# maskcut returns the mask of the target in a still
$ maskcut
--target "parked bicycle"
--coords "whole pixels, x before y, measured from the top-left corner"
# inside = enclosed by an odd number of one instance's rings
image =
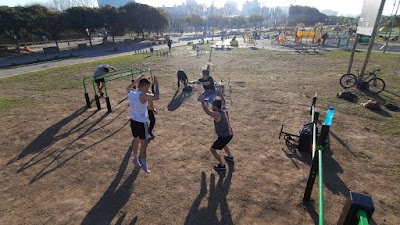
[[[373,93],[378,93],[382,92],[385,88],[385,83],[383,79],[377,77],[376,72],[380,72],[380,68],[377,68],[372,70],[367,74],[360,76],[360,71],[356,69],[358,77],[353,74],[344,74],[340,79],[340,85],[345,88],[350,88],[356,85],[358,86],[356,87],[363,87],[367,86],[368,90]]]

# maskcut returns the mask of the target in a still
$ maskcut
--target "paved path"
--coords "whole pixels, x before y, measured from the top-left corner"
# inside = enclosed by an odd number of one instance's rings
[[[1,59],[0,66],[9,65],[16,59],[18,63],[25,62],[30,62],[34,61],[38,58],[43,59],[52,59],[56,55],[63,56],[67,56],[71,54],[79,56],[80,57],[56,61],[52,61],[6,69],[0,69],[0,78],[3,77],[15,75],[63,66],[109,58],[127,55],[131,55],[135,50],[148,49],[147,43],[138,43],[134,44],[117,44],[118,50],[120,51],[113,51],[114,47],[113,45],[107,46],[96,46],[85,49],[76,49],[67,51],[63,51],[55,54],[45,54],[41,53],[28,55],[24,57],[14,57]],[[289,47],[277,45],[272,45],[269,39],[257,41],[257,48],[261,48],[273,50],[286,51],[294,51],[293,47]],[[188,40],[177,42],[173,44],[174,47],[187,45],[187,44],[190,39],[195,40],[200,40],[195,37],[188,37]],[[336,49],[336,41],[332,40],[327,40],[327,44],[323,49],[327,48],[330,49]],[[396,53],[400,53],[400,46],[389,45],[387,51]],[[166,44],[152,46],[155,50],[168,48]],[[383,44],[374,44],[373,51],[383,52],[379,49]],[[357,50],[365,51],[368,46],[359,44]],[[241,43],[240,48],[247,48],[252,45],[242,44]],[[350,41],[349,46],[349,50],[352,47],[353,41]],[[219,42],[217,37],[216,37],[214,41]],[[230,42],[228,40],[224,42]]]
[[[68,51],[63,51],[56,54],[32,54],[32,57],[37,57],[35,58],[26,58],[22,59],[14,58],[15,59],[9,58],[7,63],[3,58],[1,64],[10,65],[12,61],[10,60],[18,60],[19,63],[24,60],[28,62],[34,61],[38,57],[42,59],[49,59],[54,58],[55,55],[63,56],[67,56],[71,54],[80,56],[76,58],[72,58],[58,61],[52,61],[18,67],[14,68],[6,69],[0,69],[0,78],[3,77],[15,75],[47,69],[52,68],[69,65],[92,61],[109,58],[133,54],[135,50],[139,50],[144,49],[149,50],[149,46],[147,46],[147,43],[139,43],[135,44],[120,44],[116,45],[119,51],[113,51],[114,47],[113,45],[107,46],[98,46],[92,47],[82,50],[77,49]],[[166,44],[158,45],[152,47],[156,50],[168,48]],[[187,41],[179,41],[181,42],[174,43],[172,47],[187,45]]]

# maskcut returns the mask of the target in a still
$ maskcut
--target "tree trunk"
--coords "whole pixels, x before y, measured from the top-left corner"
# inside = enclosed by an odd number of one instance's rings
[[[59,46],[57,38],[54,38],[57,48],[59,49]]]
[[[115,36],[116,35],[112,34],[112,40],[114,44],[115,42]]]
[[[143,30],[142,32],[142,41],[146,40],[145,39],[145,34]]]

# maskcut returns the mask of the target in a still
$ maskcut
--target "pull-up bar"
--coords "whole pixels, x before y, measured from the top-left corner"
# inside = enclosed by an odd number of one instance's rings
[[[132,76],[132,83],[134,80],[132,75],[143,74],[149,71],[151,79],[152,77],[152,73],[150,69],[146,70],[142,70],[138,69],[134,71],[133,71],[129,74],[123,74],[119,76],[104,76],[105,81],[104,83],[104,87],[105,99],[107,107],[108,112],[111,112],[112,110],[111,105],[108,94],[107,89],[107,84],[108,82],[124,78],[128,76]]]
[[[132,80],[133,83],[134,80],[134,76],[138,74],[143,74],[147,72],[150,72],[150,76],[152,77],[151,72],[151,70],[144,70],[137,68],[123,68],[118,70],[110,72],[102,76],[101,78],[104,78],[104,88],[106,97],[105,98],[107,106],[108,112],[111,112],[111,106],[108,95],[107,90],[107,82],[108,82],[128,77],[130,76]],[[95,87],[95,78],[94,80],[92,76],[85,76],[82,80],[82,81],[84,92],[85,99],[87,107],[91,107],[91,104],[89,94],[88,95],[86,84],[88,79],[92,78],[91,82],[93,89],[96,105],[98,110],[102,109],[101,108],[100,100]]]

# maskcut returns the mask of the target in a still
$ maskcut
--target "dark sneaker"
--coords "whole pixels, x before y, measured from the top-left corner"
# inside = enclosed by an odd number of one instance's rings
[[[149,140],[151,140],[155,139],[155,135],[153,134],[149,134]]]
[[[104,93],[100,93],[100,97],[104,97]]]
[[[233,157],[225,156],[224,157],[225,160],[230,162],[234,162],[234,158]]]
[[[215,165],[214,168],[216,170],[226,170],[226,166],[225,165],[217,164],[219,165]]]

